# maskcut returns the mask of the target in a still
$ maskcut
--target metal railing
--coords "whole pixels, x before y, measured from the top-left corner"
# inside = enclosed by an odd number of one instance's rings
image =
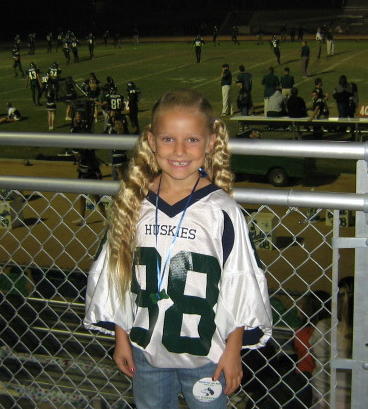
[[[342,193],[268,189],[236,188],[233,196],[245,206],[252,235],[268,278],[275,325],[274,337],[266,349],[256,352],[244,351],[243,364],[246,375],[239,390],[228,399],[231,408],[308,407],[302,396],[303,388],[310,388],[315,396],[335,408],[336,396],[334,384],[347,367],[351,374],[352,409],[364,409],[367,401],[368,361],[366,342],[368,301],[365,296],[368,289],[366,275],[368,270],[367,243],[368,180],[366,164],[368,145],[363,143],[300,141],[231,140],[231,151],[241,154],[350,159],[357,160],[356,193]],[[11,220],[10,227],[0,230],[0,263],[9,280],[4,284],[4,272],[1,283],[0,320],[1,361],[0,408],[17,408],[23,402],[50,407],[114,408],[133,407],[130,381],[118,372],[110,361],[112,338],[89,333],[82,328],[83,300],[88,271],[104,231],[101,215],[93,204],[87,215],[93,221],[77,227],[70,220],[78,214],[75,208],[80,194],[114,195],[118,187],[118,182],[12,176],[0,176],[0,188],[4,189],[1,202],[8,204]],[[329,293],[332,304],[330,331],[322,336],[327,340],[330,356],[325,367],[325,373],[331,385],[329,393],[323,396],[318,388],[318,374],[314,374],[301,386],[293,383],[298,362],[291,342],[300,323],[300,299],[322,288]],[[28,145],[109,149],[116,148],[131,149],[136,137],[68,134],[48,135],[0,133],[0,145]],[[354,270],[355,284],[353,344],[351,356],[338,356],[337,281],[347,272],[347,266]],[[17,199],[21,204],[15,209],[11,206]],[[321,364],[320,357],[314,355],[315,364]],[[352,213],[346,210],[355,211],[355,228],[352,220]],[[307,324],[317,326],[307,316]]]

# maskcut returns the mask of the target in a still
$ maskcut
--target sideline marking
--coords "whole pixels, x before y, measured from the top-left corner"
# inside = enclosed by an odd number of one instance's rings
[[[341,60],[340,60],[334,64],[323,69],[323,71],[330,70],[340,65],[349,60],[362,54],[366,52],[368,50],[363,50],[355,54],[349,56]],[[313,80],[314,76],[312,77],[305,78],[297,82],[295,85],[299,86],[301,84],[305,83],[305,82]],[[323,74],[323,73],[324,72],[320,73]]]

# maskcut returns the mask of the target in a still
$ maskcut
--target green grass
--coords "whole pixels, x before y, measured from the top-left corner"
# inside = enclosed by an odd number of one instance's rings
[[[300,46],[298,42],[281,44],[281,66],[277,66],[272,50],[266,41],[262,46],[250,41],[237,46],[229,42],[224,42],[216,48],[210,42],[204,46],[201,64],[194,63],[194,53],[191,43],[144,43],[135,48],[132,44],[123,44],[121,50],[97,44],[95,51],[96,58],[89,60],[87,46],[80,46],[81,63],[66,66],[62,50],[48,55],[44,48],[36,50],[36,55],[28,56],[25,49],[22,54],[22,63],[25,70],[32,60],[43,70],[47,69],[52,62],[57,61],[62,69],[62,76],[70,75],[77,80],[84,80],[90,72],[94,72],[103,84],[107,75],[112,76],[118,84],[120,92],[124,94],[127,81],[135,81],[142,91],[140,119],[141,125],[146,125],[150,118],[150,110],[155,100],[165,91],[176,88],[189,87],[197,89],[206,95],[212,103],[217,114],[221,113],[221,92],[219,80],[222,63],[229,63],[234,77],[241,62],[253,75],[253,99],[255,103],[262,103],[263,96],[262,78],[270,65],[275,66],[277,74],[281,74],[284,67],[289,66],[296,80],[300,94],[309,105],[315,77],[319,76],[323,79],[325,92],[331,94],[341,74],[346,74],[349,80],[356,82],[359,88],[360,102],[364,104],[368,89],[368,79],[366,75],[368,60],[368,41],[337,41],[336,46],[336,56],[329,58],[322,56],[321,60],[316,60],[316,44],[311,43],[311,49],[310,78],[302,78],[300,70]],[[47,114],[44,107],[37,107],[32,104],[30,90],[25,88],[25,80],[14,77],[10,51],[0,51],[0,112],[6,113],[6,102],[12,101],[27,119],[21,122],[1,125],[0,131],[14,131],[47,132]],[[32,158],[41,152],[48,154],[58,152],[58,149],[26,147],[22,149],[11,147],[2,147],[2,157],[25,157]],[[65,105],[59,102],[56,117],[56,132],[69,132],[69,124],[64,121]],[[336,116],[336,105],[331,97],[329,105],[331,116]],[[236,123],[227,120],[232,137],[236,132]],[[102,122],[95,125],[95,133],[102,132]],[[234,85],[233,91],[234,101],[237,89]]]

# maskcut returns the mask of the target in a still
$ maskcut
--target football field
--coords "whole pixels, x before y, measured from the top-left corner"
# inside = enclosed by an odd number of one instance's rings
[[[322,77],[324,85],[322,89],[330,95],[329,106],[331,116],[336,116],[336,104],[331,95],[340,75],[345,74],[349,80],[357,84],[360,97],[360,104],[364,104],[368,90],[367,66],[368,60],[368,41],[336,40],[336,55],[327,58],[324,47],[321,59],[317,60],[317,44],[310,40],[311,54],[309,71],[310,77],[302,78],[300,62],[300,52],[301,44],[297,42],[281,42],[281,65],[278,66],[268,41],[258,45],[255,41],[242,41],[239,46],[224,40],[218,47],[209,41],[203,47],[201,63],[196,64],[192,42],[146,42],[135,46],[130,42],[123,42],[121,48],[116,48],[97,43],[95,50],[95,57],[90,61],[86,44],[82,44],[79,49],[80,63],[65,64],[65,59],[61,49],[50,54],[46,54],[46,47],[39,47],[33,56],[27,54],[27,49],[21,49],[22,66],[25,71],[33,61],[44,73],[55,60],[62,70],[61,77],[72,76],[79,84],[93,71],[103,85],[107,76],[112,76],[117,84],[120,93],[125,94],[127,81],[134,81],[141,90],[140,109],[139,116],[141,127],[149,122],[150,110],[155,100],[167,90],[186,87],[197,89],[209,98],[217,114],[221,113],[221,96],[220,77],[222,64],[228,63],[235,78],[240,64],[244,64],[247,70],[253,74],[253,100],[255,104],[261,104],[263,100],[262,78],[267,72],[268,66],[274,66],[277,75],[281,75],[286,65],[290,68],[299,89],[299,95],[306,100],[307,106],[311,106],[311,94],[315,78]],[[17,123],[1,124],[0,131],[15,131],[48,132],[47,115],[45,106],[35,106],[32,101],[30,89],[26,89],[26,80],[14,75],[11,56],[11,44],[7,51],[4,46],[0,54],[0,113],[6,114],[6,102],[12,102],[21,112],[25,119]],[[37,153],[44,152],[45,148],[20,148],[2,147],[2,157],[35,157]],[[69,132],[70,122],[65,121],[65,103],[59,102],[57,107],[55,132]],[[231,136],[236,134],[236,124],[228,120]],[[233,103],[236,108],[237,87],[233,84],[232,91]],[[101,133],[104,125],[100,121],[94,127],[94,132]]]

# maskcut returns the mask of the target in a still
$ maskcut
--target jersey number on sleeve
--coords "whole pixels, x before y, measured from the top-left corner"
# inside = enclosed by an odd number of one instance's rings
[[[165,312],[162,340],[163,345],[171,352],[178,353],[189,353],[193,355],[206,356],[210,350],[212,337],[215,331],[214,319],[215,315],[213,308],[217,301],[219,292],[218,285],[221,274],[221,269],[217,259],[211,256],[190,252],[181,251],[171,258],[169,267],[167,292],[174,304]],[[156,259],[161,265],[161,258],[156,249],[149,247],[142,247],[136,255],[134,265],[146,266],[146,289],[141,289],[135,274],[133,274],[132,285],[132,292],[138,295],[136,301],[138,307],[148,308],[149,328],[133,327],[130,334],[132,340],[145,348],[150,342],[153,330],[156,324],[158,315],[158,304],[153,301],[150,295],[158,292],[158,284],[156,268]],[[184,294],[189,271],[206,274],[206,284],[205,298]],[[197,329],[199,337],[181,336],[181,331],[184,314],[199,316]]]

